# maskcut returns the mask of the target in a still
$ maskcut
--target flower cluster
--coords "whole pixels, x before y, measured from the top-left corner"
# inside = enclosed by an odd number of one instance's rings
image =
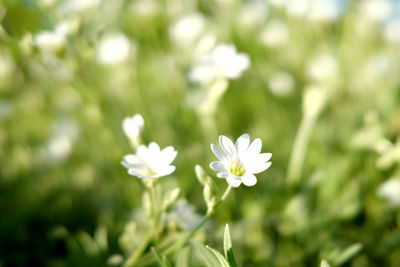
[[[262,172],[269,168],[271,164],[270,160],[273,154],[269,153],[261,153],[262,141],[258,138],[250,143],[250,138],[248,134],[244,134],[237,139],[235,144],[228,138],[222,135],[218,138],[221,148],[211,143],[211,150],[216,155],[219,160],[211,163],[209,167],[218,172],[216,177],[225,179],[230,186],[235,187],[239,187],[242,183],[247,186],[252,186],[257,183],[257,179],[254,174]],[[158,144],[152,141],[147,148],[145,145],[139,145],[135,154],[129,154],[123,157],[122,165],[128,169],[128,173],[139,178],[144,178],[153,179],[169,175],[175,171],[175,166],[171,165],[178,153],[171,145],[161,150]],[[144,123],[143,118],[139,115],[135,115],[134,117],[125,119],[123,125],[124,130],[129,137],[133,134],[139,134]]]

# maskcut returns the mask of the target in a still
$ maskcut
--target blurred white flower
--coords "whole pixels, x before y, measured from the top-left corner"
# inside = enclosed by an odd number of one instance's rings
[[[237,53],[236,48],[233,44],[220,44],[213,49],[210,53],[205,55],[199,59],[199,61],[193,68],[189,74],[190,79],[195,82],[208,82],[214,79],[221,78],[235,79],[240,77],[243,71],[247,69],[250,65],[250,60],[247,54],[243,53]]]
[[[360,2],[360,10],[365,16],[371,20],[376,21],[382,21],[388,17],[388,16],[391,12],[391,4],[389,1],[385,0],[364,0]]]
[[[387,200],[388,201],[393,205],[399,205],[400,203],[400,180],[397,178],[391,178],[386,181],[380,185],[377,192],[380,197]]]
[[[282,7],[285,3],[286,0],[269,0],[268,2],[272,5],[276,7]]]
[[[400,19],[398,18],[389,22],[385,25],[383,33],[384,35],[385,40],[387,40],[387,41],[395,44],[399,44],[400,42]]]
[[[198,39],[203,32],[205,27],[205,19],[201,13],[189,13],[191,14],[186,14],[179,17],[171,26],[169,30],[170,35],[175,44],[179,46],[189,46],[194,44]]]
[[[184,230],[190,231],[194,229],[201,221],[202,220],[202,216],[195,211],[195,207],[191,204],[185,199],[181,199],[177,200],[172,211],[168,214],[168,221],[173,224],[175,224],[179,227]]]
[[[285,96],[289,94],[293,91],[295,83],[294,79],[289,73],[285,72],[278,72],[274,74],[273,74],[268,83],[270,89],[272,93],[278,96]]]
[[[101,0],[83,0],[85,1],[79,0],[69,0],[64,2],[63,1],[64,5],[62,7],[62,11],[66,13],[77,12],[81,12],[86,11],[90,9],[93,9],[99,6],[101,2]]]
[[[239,25],[245,28],[251,28],[259,25],[263,23],[268,15],[269,10],[268,7],[264,1],[258,0],[252,0],[244,2],[239,11],[238,17]]]
[[[338,70],[338,64],[336,59],[333,55],[329,54],[320,54],[311,59],[307,71],[307,73],[309,77],[318,81],[323,81],[333,76]]]
[[[260,35],[260,40],[265,46],[276,48],[284,45],[288,42],[289,38],[289,32],[288,28],[286,24],[280,21],[275,20],[268,23],[268,24],[262,31]]]
[[[306,15],[309,9],[309,0],[288,0],[285,2],[285,6],[286,12],[290,15],[300,17],[302,17]]]
[[[313,21],[325,21],[330,22],[335,20],[339,17],[341,10],[341,6],[345,5],[344,4],[339,2],[342,2],[338,0],[320,0],[316,1],[313,1],[309,11],[307,15],[308,19],[312,20]]]
[[[131,117],[127,117],[123,120],[122,125],[122,127],[126,136],[129,138],[135,138],[139,136],[144,126],[144,121],[143,117],[139,114],[136,114]]]
[[[211,143],[211,149],[219,160],[211,163],[210,166],[213,170],[217,171],[217,177],[226,179],[228,184],[233,187],[239,187],[242,183],[247,186],[254,186],[258,180],[254,174],[262,172],[269,168],[271,164],[270,160],[273,154],[269,153],[261,153],[262,143],[261,139],[257,138],[250,145],[250,138],[248,134],[244,134],[238,138],[235,144],[228,138],[222,135],[219,138],[219,142],[222,149]]]
[[[128,169],[128,173],[139,178],[157,178],[168,175],[175,171],[175,166],[170,165],[175,158],[177,153],[171,145],[161,150],[157,143],[151,142],[148,147],[141,145],[137,148],[136,154],[129,154],[123,157],[122,165]]]
[[[66,20],[59,23],[55,27],[52,31],[48,30],[40,32],[34,36],[33,40],[33,44],[40,48],[43,51],[52,52],[56,52],[65,46],[67,36],[72,33],[76,31],[79,25],[79,21],[76,19],[72,19],[70,20]]]
[[[62,121],[55,124],[54,133],[49,142],[46,149],[49,158],[52,162],[56,162],[65,159],[70,153],[72,149],[73,143],[78,135],[79,129],[77,124],[73,121]]]
[[[34,36],[34,44],[38,47],[43,51],[56,52],[60,50],[65,44],[66,40],[65,35],[63,32],[55,31],[43,31]]]
[[[115,33],[109,33],[102,37],[97,48],[97,62],[103,65],[111,65],[120,63],[127,59],[133,49],[135,53],[135,48],[127,37],[121,33],[117,32]]]
[[[130,7],[130,10],[133,14],[138,16],[150,18],[156,16],[160,11],[160,6],[158,1],[154,0],[139,0],[133,2]]]

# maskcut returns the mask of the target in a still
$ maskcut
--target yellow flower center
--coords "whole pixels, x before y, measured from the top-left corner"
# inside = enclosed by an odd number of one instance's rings
[[[152,168],[147,168],[146,172],[146,176],[149,177],[151,177],[157,174]]]
[[[240,161],[236,162],[236,161],[231,165],[230,172],[235,175],[239,177],[244,175],[245,171],[245,169],[243,165]]]

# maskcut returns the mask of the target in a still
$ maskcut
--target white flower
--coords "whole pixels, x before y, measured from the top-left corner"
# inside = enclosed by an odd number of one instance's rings
[[[144,126],[144,121],[143,117],[139,114],[135,114],[134,116],[125,118],[122,123],[122,127],[126,136],[129,138],[134,138],[138,137],[142,130]]]
[[[34,36],[34,44],[38,47],[44,51],[56,52],[60,50],[65,44],[66,41],[65,36],[62,32],[56,31],[43,31]]]
[[[185,199],[180,199],[175,203],[174,208],[168,215],[168,221],[173,224],[175,224],[181,228],[185,230],[191,231],[192,230],[201,222],[202,218],[198,213],[197,214],[195,208],[196,207],[191,204]]]
[[[272,92],[273,93],[278,96],[284,96],[288,95],[293,91],[295,84],[294,78],[288,73],[286,72],[278,72],[274,74],[273,74],[268,83],[269,87],[269,88]]]
[[[260,35],[260,42],[267,46],[274,48],[282,46],[288,43],[290,33],[286,24],[280,21],[276,20],[274,20],[269,23],[262,31]]]
[[[311,59],[307,71],[308,76],[313,79],[319,81],[323,81],[333,76],[338,72],[339,67],[338,63],[336,59],[333,54],[327,53],[323,53],[325,54],[320,54]]]
[[[269,11],[268,7],[264,1],[256,0],[251,0],[243,3],[243,4],[239,11],[238,18],[239,23],[240,21],[240,26],[244,27],[245,28],[252,28],[262,24],[265,20],[268,15]]]
[[[248,134],[244,134],[238,138],[235,144],[228,138],[222,135],[219,138],[219,142],[222,149],[211,143],[211,149],[216,156],[218,157],[219,161],[215,161],[210,164],[210,167],[217,172],[217,177],[226,179],[228,184],[233,187],[239,187],[241,183],[247,186],[252,186],[256,184],[257,180],[254,174],[262,172],[269,168],[271,166],[271,162],[267,162],[272,158],[272,153],[261,153],[262,143],[261,139],[257,138],[250,145],[250,138]]]
[[[323,21],[330,22],[336,20],[342,12],[343,7],[344,5],[338,2],[340,2],[341,1],[333,0],[320,0],[312,2],[308,14],[308,18],[313,21]]]
[[[169,31],[172,40],[178,45],[185,46],[189,46],[194,44],[196,40],[197,40],[204,30],[205,26],[205,20],[203,16],[199,13],[189,13],[191,14],[186,14],[178,18],[172,25]]]
[[[94,9],[100,5],[101,4],[101,0],[84,0],[86,1],[78,0],[69,0],[69,1],[62,2],[65,3],[62,7],[62,11],[67,14],[73,13],[76,12],[84,12],[89,10]]]
[[[380,197],[385,199],[389,201],[391,204],[395,205],[399,205],[400,203],[400,180],[396,178],[390,178],[390,179],[381,184],[377,192]]]
[[[385,25],[384,32],[383,32],[385,40],[392,43],[399,44],[400,42],[400,19],[398,18],[393,20],[392,20]]]
[[[97,50],[97,60],[99,64],[106,65],[112,65],[120,63],[127,59],[131,53],[131,52],[135,53],[136,48],[125,35],[119,32],[109,33],[102,37],[99,43]]]
[[[195,82],[208,82],[214,79],[221,78],[235,79],[240,77],[243,71],[247,69],[250,65],[250,60],[247,54],[243,53],[237,53],[235,45],[229,44],[220,44],[213,49],[210,53],[204,56],[200,59],[198,63],[191,71],[189,75],[190,79]]]
[[[122,165],[126,167],[130,175],[136,176],[140,178],[157,178],[171,174],[175,170],[175,166],[170,165],[175,158],[177,153],[171,145],[161,150],[158,144],[151,142],[148,147],[141,145],[137,148],[136,154],[129,154],[123,157]]]
[[[298,17],[303,17],[307,12],[309,8],[310,2],[307,0],[289,0],[285,2],[285,4],[286,12],[290,15]]]
[[[360,10],[364,15],[365,13],[366,17],[373,21],[382,21],[390,15],[392,7],[391,3],[387,0],[362,0],[364,1],[360,1]]]

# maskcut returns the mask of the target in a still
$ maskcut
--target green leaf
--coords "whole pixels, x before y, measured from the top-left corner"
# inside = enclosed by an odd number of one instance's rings
[[[188,246],[179,250],[177,253],[175,261],[175,266],[178,267],[189,267],[189,261],[191,252],[191,248]]]
[[[201,243],[197,241],[193,240],[190,242],[192,243],[194,248],[197,253],[208,267],[221,267],[221,265],[215,255],[211,252]]]
[[[210,250],[217,258],[222,267],[230,267],[229,263],[227,261],[223,256],[223,255],[219,253],[219,252],[212,248],[208,246],[205,247]]]
[[[229,228],[228,224],[226,224],[224,235],[224,251],[225,257],[228,261],[230,266],[232,267],[236,267],[237,266],[233,252],[232,245],[232,243]]]
[[[355,256],[361,251],[363,246],[362,245],[361,243],[355,243],[340,253],[340,255],[335,258],[334,261],[333,265],[341,265],[345,263]]]
[[[153,254],[159,263],[162,267],[171,267],[171,265],[168,261],[167,257],[166,256],[161,254],[155,247],[151,247],[151,250]]]

